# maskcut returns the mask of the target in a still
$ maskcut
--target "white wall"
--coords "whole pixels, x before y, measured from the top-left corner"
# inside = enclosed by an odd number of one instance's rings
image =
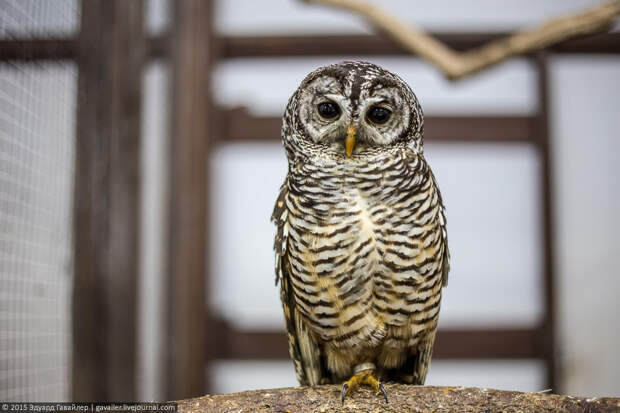
[[[551,68],[552,106],[551,120],[553,141],[557,254],[558,342],[561,352],[562,388],[570,394],[620,396],[620,271],[618,263],[620,250],[620,57],[575,56],[554,58]]]
[[[558,324],[562,391],[579,395],[619,395],[620,323],[617,296],[620,289],[615,262],[620,243],[618,171],[618,122],[620,62],[617,58],[555,57],[551,69],[552,100],[551,129],[553,140],[557,266]],[[539,158],[529,145],[434,145],[429,141],[425,151],[439,181],[447,205],[453,268],[449,287],[446,291],[439,325],[452,327],[488,324],[535,325],[542,311],[540,283],[540,230],[537,225]],[[282,329],[282,318],[277,289],[273,284],[272,225],[268,220],[277,191],[286,171],[286,161],[279,144],[265,145],[229,145],[218,148],[212,160],[213,191],[218,195],[212,198],[212,274],[216,274],[211,291],[214,310],[240,327]],[[537,111],[535,71],[526,60],[516,59],[482,74],[457,83],[446,82],[433,67],[414,58],[371,59],[403,76],[418,95],[426,114],[533,113]],[[586,0],[506,1],[479,0],[473,8],[470,3],[451,0],[410,2],[403,0],[389,0],[381,3],[411,22],[437,31],[505,31],[535,24],[545,18],[600,3]],[[218,66],[213,82],[217,101],[225,106],[244,105],[257,115],[280,115],[288,98],[305,74],[317,66],[332,62],[332,58],[236,59]],[[371,32],[364,22],[348,13],[286,0],[254,1],[248,0],[221,0],[216,3],[216,29],[224,34],[339,33]],[[544,366],[536,361],[433,361],[427,382],[431,384],[471,385],[536,391],[542,389]],[[252,362],[220,361],[211,370],[217,392],[296,385],[291,362]],[[149,381],[142,394],[156,395],[157,381]],[[462,190],[462,182],[474,183],[475,198]],[[481,250],[490,251],[491,263],[480,266]],[[148,361],[157,362],[151,348],[144,373],[160,371],[148,367]],[[159,17],[150,20],[153,31],[166,19]],[[162,0],[156,2],[160,14],[165,12]]]
[[[168,162],[169,100],[169,70],[164,62],[154,62],[148,66],[143,79],[142,112],[142,124],[141,171],[142,187],[140,203],[140,224],[141,232],[139,258],[139,278],[137,319],[138,355],[138,380],[137,393],[140,400],[163,400],[165,387],[166,323],[166,280],[165,276],[168,223],[167,193],[168,187]]]
[[[425,153],[437,177],[447,207],[452,263],[449,287],[444,291],[439,327],[508,326],[535,326],[541,319],[543,305],[540,284],[541,279],[540,231],[538,227],[539,159],[536,150],[528,144],[434,144],[428,141]],[[212,198],[212,282],[211,295],[212,309],[238,328],[263,328],[283,330],[282,312],[277,289],[274,285],[272,243],[275,227],[268,221],[275,198],[286,173],[286,162],[281,145],[275,144],[235,144],[217,147],[213,158],[212,189],[217,196]],[[524,60],[516,60],[460,83],[450,83],[428,64],[408,58],[372,58],[368,59],[398,73],[409,82],[418,96],[427,115],[448,114],[512,113],[527,114],[536,112],[536,80],[533,67]],[[280,115],[290,94],[309,71],[334,60],[330,58],[300,58],[296,59],[237,59],[218,66],[214,80],[216,99],[223,106],[241,105],[260,115]],[[434,361],[431,367],[427,384],[472,385],[481,376],[488,377],[480,386],[536,391],[543,387],[544,365],[535,361],[480,361],[464,362]],[[212,371],[216,392],[236,391],[269,383],[276,387],[295,385],[291,363],[248,363],[219,361]],[[242,380],[233,372],[246,368]],[[260,380],[261,375],[270,378],[267,382]],[[472,376],[474,371],[486,373]]]
[[[506,0],[499,2],[495,0],[476,0],[475,3],[456,0],[385,0],[376,3],[387,10],[395,11],[401,19],[421,26],[430,30],[443,31],[499,31],[512,30],[536,24],[543,19],[579,10],[601,2],[601,0]],[[216,28],[220,33],[249,35],[260,34],[277,34],[290,33],[303,34],[372,32],[364,20],[346,11],[322,6],[311,5],[298,0],[270,0],[261,2],[252,0],[219,0],[216,4]]]

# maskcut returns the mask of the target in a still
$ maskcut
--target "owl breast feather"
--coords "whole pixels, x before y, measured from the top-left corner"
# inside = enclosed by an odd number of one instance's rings
[[[413,342],[418,334],[436,320],[439,308],[441,281],[441,230],[438,220],[440,204],[435,186],[426,166],[406,164],[406,157],[393,157],[390,162],[382,160],[373,163],[320,165],[306,164],[289,177],[290,192],[286,201],[289,212],[289,259],[291,278],[297,306],[311,330],[323,340],[336,347],[349,348],[362,343],[370,347],[398,341]]]

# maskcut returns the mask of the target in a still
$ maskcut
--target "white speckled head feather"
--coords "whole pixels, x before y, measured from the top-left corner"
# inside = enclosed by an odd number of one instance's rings
[[[288,103],[284,117],[282,136],[287,155],[301,154],[328,153],[340,154],[346,132],[349,125],[356,125],[358,134],[358,153],[365,153],[369,155],[390,145],[406,145],[416,152],[422,152],[423,140],[423,113],[417,98],[409,86],[398,76],[374,64],[365,62],[343,62],[322,67],[310,73],[303,81]],[[391,111],[391,116],[385,124],[374,124],[367,119],[367,111],[374,106],[382,106]],[[318,104],[325,101],[331,101],[338,105],[341,112],[336,120],[322,118],[317,111]],[[298,150],[290,150],[295,146]]]

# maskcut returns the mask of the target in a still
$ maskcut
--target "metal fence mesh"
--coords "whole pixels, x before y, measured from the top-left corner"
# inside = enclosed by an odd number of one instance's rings
[[[0,67],[0,401],[61,401],[70,398],[72,258],[72,208],[77,72],[74,63],[41,63],[1,62]],[[57,36],[72,33],[79,19],[75,1],[16,0],[0,2],[0,38]]]
[[[78,0],[0,0],[0,38],[18,38],[22,39],[48,37],[67,37],[76,34],[79,26],[79,5]]]

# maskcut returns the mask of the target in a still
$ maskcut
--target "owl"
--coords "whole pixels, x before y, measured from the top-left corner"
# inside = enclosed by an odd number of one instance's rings
[[[388,399],[382,382],[391,381],[423,385],[431,357],[439,313],[442,287],[448,283],[449,257],[444,206],[435,178],[423,154],[423,114],[418,100],[408,85],[398,76],[374,64],[363,62],[344,62],[317,69],[307,76],[289,100],[283,120],[282,139],[288,162],[288,172],[277,199],[272,218],[277,226],[275,239],[276,279],[279,283],[290,352],[300,385],[343,383],[341,401],[361,384],[369,386]]]

